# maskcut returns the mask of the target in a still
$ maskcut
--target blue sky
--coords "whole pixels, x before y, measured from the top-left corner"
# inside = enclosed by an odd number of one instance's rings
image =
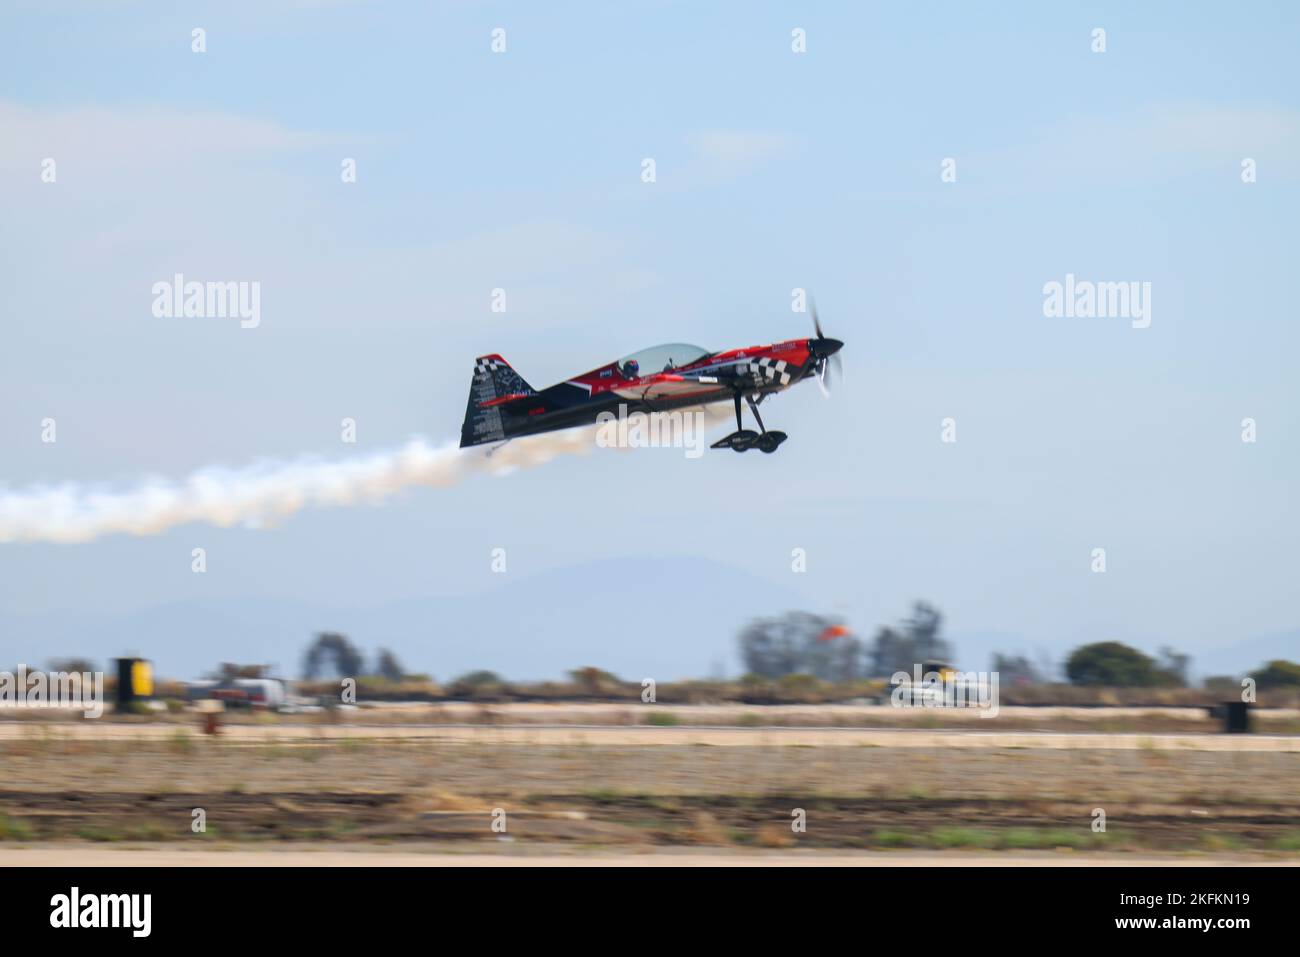
[[[0,488],[66,481],[115,483],[305,454],[339,457],[458,433],[473,356],[500,351],[537,387],[655,342],[687,341],[718,349],[804,335],[807,319],[789,310],[792,287],[814,290],[828,333],[844,339],[848,378],[829,403],[809,384],[763,407],[766,423],[793,436],[777,455],[595,454],[448,490],[415,489],[380,507],[301,513],[274,529],[185,527],[151,538],[110,538],[86,545],[0,545],[0,608],[27,615],[131,611],[164,601],[276,597],[348,607],[491,587],[488,550],[506,546],[519,576],[615,557],[713,559],[800,594],[810,609],[841,614],[865,634],[924,597],[945,610],[952,634],[1002,635],[1010,649],[1063,648],[1104,637],[1202,652],[1300,627],[1295,594],[1297,441],[1295,260],[1300,141],[1297,9],[1291,4],[848,4],[390,4],[337,2],[185,4],[14,3],[0,13],[0,321]],[[262,325],[154,319],[149,287],[172,274],[262,282]],[[1122,319],[1046,319],[1041,287],[1065,277],[1152,283],[1152,326],[1137,331]],[[0,655],[40,651],[39,635],[0,635]],[[357,418],[358,446],[339,444],[341,417]],[[192,547],[209,549],[209,573],[190,573]],[[508,289],[508,313],[489,312],[491,288]],[[43,417],[58,420],[58,443],[40,443]],[[808,573],[790,572],[793,547],[808,550]],[[358,182],[340,183],[342,158],[357,159]],[[942,418],[957,419],[958,442],[940,443]],[[1107,573],[1090,572],[1092,548],[1107,548]],[[507,53],[490,53],[492,28],[506,28]],[[792,28],[807,30],[807,54],[790,52]],[[39,181],[44,157],[57,159],[57,184]],[[1242,418],[1258,421],[1258,442],[1240,442]],[[190,52],[192,28],[207,30],[207,53]],[[656,159],[657,183],[640,182],[642,158]],[[1241,159],[1257,161],[1258,182],[1241,182]],[[940,182],[944,158],[957,160],[957,182]],[[1106,29],[1106,53],[1089,49],[1094,27]]]

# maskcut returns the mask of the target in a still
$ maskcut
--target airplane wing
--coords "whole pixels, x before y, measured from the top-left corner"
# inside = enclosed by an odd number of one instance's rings
[[[693,373],[661,373],[645,377],[637,387],[644,399],[651,400],[695,394],[705,395],[726,387],[727,377],[720,378],[714,375],[705,375]]]

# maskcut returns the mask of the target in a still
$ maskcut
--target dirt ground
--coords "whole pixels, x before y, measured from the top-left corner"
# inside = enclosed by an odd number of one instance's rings
[[[625,747],[695,746],[738,747],[878,747],[882,748],[1126,750],[1268,752],[1300,752],[1300,736],[1276,734],[1160,733],[1018,730],[983,724],[960,729],[866,728],[825,726],[725,727],[693,726],[468,725],[395,723],[367,724],[314,724],[277,720],[270,722],[222,723],[218,737],[227,747],[312,746],[341,743],[362,746],[395,743],[484,747],[526,746]],[[195,722],[96,721],[41,723],[23,721],[0,723],[0,741],[33,748],[64,742],[183,742],[204,738]]]
[[[636,853],[646,850],[923,851],[1244,855],[1253,860],[1300,860],[1300,749],[1249,750],[1163,746],[1160,738],[1115,737],[1118,747],[1088,734],[1088,746],[1067,748],[1053,743],[1061,735],[1019,735],[1014,746],[933,744],[925,732],[893,731],[890,745],[844,741],[828,746],[803,741],[804,732],[731,729],[725,746],[680,739],[686,728],[634,728],[632,737],[594,739],[563,729],[460,728],[452,738],[363,735],[202,736],[165,725],[166,737],[142,733],[108,740],[47,732],[1,737],[0,849],[88,841],[100,846],[144,842],[213,849],[259,844],[275,847],[354,843],[377,847],[417,845],[498,852],[504,847]],[[1265,738],[1205,735],[1203,740],[1262,742]],[[194,830],[195,810],[201,809],[205,829]],[[1099,811],[1105,813],[1105,832],[1093,828]]]
[[[76,867],[123,866],[158,867],[350,867],[578,867],[582,866],[627,867],[737,866],[744,867],[906,867],[925,866],[968,867],[1171,867],[1204,865],[1205,859],[1199,856],[1123,853],[1064,854],[1059,852],[881,851],[842,852],[836,851],[648,848],[631,851],[556,851],[551,848],[526,850],[508,844],[488,854],[479,847],[461,848],[451,845],[377,847],[363,844],[315,844],[269,845],[263,843],[194,848],[172,844],[94,845],[81,844],[46,847],[0,847],[0,866]],[[1300,860],[1262,859],[1258,855],[1222,854],[1214,856],[1214,866],[1300,866]]]

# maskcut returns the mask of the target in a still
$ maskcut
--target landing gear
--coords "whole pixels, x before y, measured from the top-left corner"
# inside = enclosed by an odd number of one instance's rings
[[[756,447],[763,452],[769,454],[775,451],[788,437],[786,433],[779,431],[767,431],[758,412],[758,404],[752,396],[745,396],[762,433],[744,429],[741,416],[741,393],[737,392],[734,396],[734,404],[738,430],[710,445],[713,449],[730,448],[737,452],[743,452],[752,447]]]
[[[738,452],[743,452],[761,441],[765,437],[752,430],[739,430],[711,444],[713,449],[730,448]]]

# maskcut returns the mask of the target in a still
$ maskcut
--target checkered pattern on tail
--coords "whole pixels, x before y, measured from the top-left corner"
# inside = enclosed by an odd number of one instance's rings
[[[475,360],[474,381],[476,385],[481,381],[485,383],[490,382],[494,393],[490,398],[519,394],[533,394],[535,390],[500,356],[490,355],[481,357]]]
[[[502,410],[496,406],[484,408],[484,402],[511,395],[533,395],[536,391],[499,355],[489,355],[476,358],[465,419],[462,428],[461,447],[476,445],[499,441],[505,438]]]

